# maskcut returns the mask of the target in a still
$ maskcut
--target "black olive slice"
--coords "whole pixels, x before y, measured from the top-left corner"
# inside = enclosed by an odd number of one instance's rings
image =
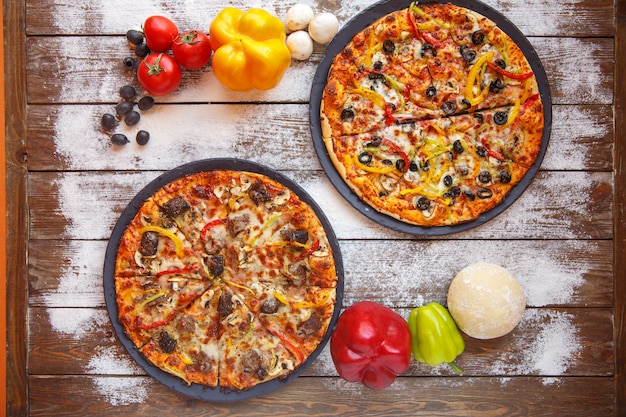
[[[392,40],[388,39],[383,42],[383,50],[388,53],[392,53],[394,52],[396,48],[395,44]]]
[[[479,172],[478,179],[481,183],[486,183],[484,184],[491,182],[491,174],[487,171],[483,170]]]
[[[495,124],[498,125],[503,125],[507,122],[508,118],[508,112],[506,111],[499,111],[494,114],[493,119]]]
[[[506,85],[501,79],[497,78],[496,78],[491,81],[491,82],[489,86],[489,91],[493,93],[497,93],[506,87]]]
[[[472,33],[472,43],[476,45],[483,43],[485,36],[484,32],[480,30],[478,30]]]
[[[427,198],[423,196],[422,196],[418,198],[416,202],[416,207],[421,210],[427,210],[429,209],[431,205],[431,201]]]
[[[428,98],[433,98],[435,97],[437,92],[435,87],[433,86],[429,86],[426,90],[426,92],[425,93]]]
[[[363,164],[369,164],[372,160],[372,154],[371,154],[368,152],[365,151],[360,154],[359,153],[358,160]]]
[[[510,182],[512,179],[510,172],[504,170],[499,173],[500,181],[501,182],[507,184],[505,183],[510,183]]]
[[[481,187],[480,187],[477,192],[477,196],[482,199],[486,199],[491,198],[493,194],[491,190],[487,188]]]
[[[406,161],[403,159],[399,159],[397,160],[395,165],[397,170],[401,172],[404,172],[406,167]]]
[[[425,44],[422,49],[421,54],[422,57],[429,55],[432,57],[436,57],[437,55],[437,51],[435,47],[433,45],[429,44]]]
[[[454,151],[460,154],[464,152],[464,148],[462,143],[461,140],[457,140],[453,143],[453,147]]]
[[[462,57],[466,62],[470,63],[474,60],[476,56],[476,52],[472,50],[466,45],[462,45],[460,48],[460,52]]]
[[[353,110],[349,108],[345,108],[347,109],[343,109],[341,113],[341,119],[344,121],[352,121],[354,118],[355,114]]]
[[[415,161],[411,161],[409,168],[410,171],[413,172],[417,172],[419,168],[418,169],[418,165]]]
[[[447,175],[443,177],[443,182],[446,187],[450,187],[452,185],[453,181],[453,179],[451,175]]]
[[[457,109],[457,105],[455,102],[451,101],[447,101],[442,104],[442,109],[445,115],[451,115],[455,113]]]

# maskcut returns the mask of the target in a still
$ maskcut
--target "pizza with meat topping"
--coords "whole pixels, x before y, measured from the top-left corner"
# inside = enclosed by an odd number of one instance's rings
[[[322,138],[331,161],[344,181],[360,198],[378,211],[409,224],[428,227],[454,225],[473,220],[501,203],[534,164],[540,153],[544,129],[544,110],[536,77],[521,48],[490,19],[474,11],[449,3],[413,3],[407,8],[387,14],[357,33],[332,60],[321,99],[320,116]]]
[[[136,214],[122,233],[116,253],[114,283],[119,322],[138,351],[150,362],[163,371],[176,376],[186,383],[218,388],[226,392],[247,390],[267,381],[285,378],[301,366],[320,344],[327,333],[335,308],[338,277],[333,253],[326,231],[312,207],[284,185],[260,173],[230,170],[208,170],[188,174],[161,187],[140,204]]]

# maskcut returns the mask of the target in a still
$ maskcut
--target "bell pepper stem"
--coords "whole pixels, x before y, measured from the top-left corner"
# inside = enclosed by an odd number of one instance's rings
[[[457,366],[455,362],[449,362],[447,363],[450,367],[456,374],[460,376],[463,374],[463,370]]]

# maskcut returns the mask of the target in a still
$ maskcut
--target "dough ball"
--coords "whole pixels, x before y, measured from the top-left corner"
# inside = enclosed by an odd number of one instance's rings
[[[453,280],[449,288],[447,301],[448,309],[459,328],[469,336],[479,339],[488,339],[500,337],[512,331],[521,320],[526,304],[524,293],[519,283],[514,276],[501,266],[487,263],[475,263],[461,270]]]

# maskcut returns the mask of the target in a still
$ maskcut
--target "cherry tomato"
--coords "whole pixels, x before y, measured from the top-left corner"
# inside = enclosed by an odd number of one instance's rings
[[[179,64],[188,69],[199,69],[205,66],[210,60],[212,53],[212,49],[207,35],[201,31],[192,30],[179,35],[174,41],[172,47],[172,51]]]
[[[146,19],[143,27],[144,35],[146,40],[146,44],[151,51],[156,52],[164,52],[168,50],[172,47],[173,40],[178,36],[178,29],[174,22],[167,18],[162,16],[151,16]]]
[[[153,96],[162,96],[167,95],[174,91],[180,85],[182,78],[182,72],[180,66],[172,56],[162,53],[151,53],[141,61],[137,71],[137,78],[146,91]]]

